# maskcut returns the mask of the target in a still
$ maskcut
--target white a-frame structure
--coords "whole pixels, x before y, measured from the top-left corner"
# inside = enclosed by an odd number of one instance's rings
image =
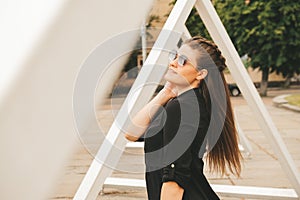
[[[227,65],[249,105],[254,112],[263,131],[270,142],[273,149],[282,167],[294,188],[294,190],[285,191],[275,194],[271,189],[268,193],[273,193],[272,199],[299,199],[300,195],[300,178],[294,163],[280,135],[266,109],[243,65],[228,35],[213,6],[209,0],[178,0],[175,5],[158,38],[144,65],[149,66],[159,63],[163,49],[169,49],[175,45],[179,41],[181,34],[174,36],[171,32],[181,33],[186,32],[185,22],[194,5],[215,43],[218,45],[227,61]],[[159,68],[143,67],[116,118],[96,156],[101,157],[102,161],[110,163],[110,166],[116,165],[126,144],[126,142],[120,128],[125,126],[129,119],[129,114],[134,113],[147,103],[154,93],[156,86],[152,84],[146,87],[140,87],[150,82],[159,83],[163,75],[166,68],[162,67]],[[106,179],[112,173],[112,169],[94,159],[74,198],[79,200],[86,199],[96,199],[96,198]],[[244,193],[243,197],[252,197],[256,195],[261,198],[266,194],[254,194]],[[121,150],[115,151],[113,146],[117,146]],[[128,107],[129,101],[132,106]],[[115,122],[118,121],[118,126]]]

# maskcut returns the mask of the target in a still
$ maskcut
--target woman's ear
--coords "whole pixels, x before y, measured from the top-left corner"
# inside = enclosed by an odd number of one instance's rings
[[[206,69],[203,69],[199,71],[196,78],[197,80],[201,80],[205,78],[207,76],[208,72]]]

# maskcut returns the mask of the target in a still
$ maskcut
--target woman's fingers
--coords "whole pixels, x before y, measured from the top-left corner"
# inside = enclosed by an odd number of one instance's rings
[[[175,85],[170,82],[167,81],[164,87],[164,88],[169,95],[173,97],[176,97],[177,95],[177,90],[175,86]]]

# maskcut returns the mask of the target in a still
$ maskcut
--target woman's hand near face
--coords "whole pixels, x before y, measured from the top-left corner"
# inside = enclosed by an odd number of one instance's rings
[[[170,82],[167,81],[166,84],[165,84],[163,89],[161,90],[159,95],[163,96],[167,101],[172,98],[176,97],[177,95],[177,90],[175,86],[175,85]]]
[[[175,86],[175,85],[168,81],[167,81],[164,87],[164,89],[168,91],[172,97],[172,98],[177,96],[177,90]]]
[[[148,126],[151,120],[159,108],[160,107],[164,105],[172,98],[176,97],[177,93],[176,89],[174,85],[168,82],[167,82],[162,90],[147,104],[133,117],[132,122],[129,126],[127,132],[126,130],[125,136],[127,139],[131,141],[135,141],[144,133]]]

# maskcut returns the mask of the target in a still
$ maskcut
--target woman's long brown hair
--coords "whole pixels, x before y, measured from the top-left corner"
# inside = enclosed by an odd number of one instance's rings
[[[226,68],[225,59],[222,55],[216,44],[211,41],[199,36],[196,36],[184,42],[190,47],[199,51],[199,56],[197,60],[198,69],[208,69],[208,76],[200,83],[199,87],[205,99],[208,110],[210,114],[210,124],[211,128],[208,129],[206,140],[204,144],[207,151],[207,162],[210,170],[218,172],[224,175],[227,169],[233,174],[239,177],[240,176],[242,155],[238,147],[238,136],[234,121],[234,117],[228,88],[223,71]],[[212,113],[212,109],[214,109],[214,113]]]

